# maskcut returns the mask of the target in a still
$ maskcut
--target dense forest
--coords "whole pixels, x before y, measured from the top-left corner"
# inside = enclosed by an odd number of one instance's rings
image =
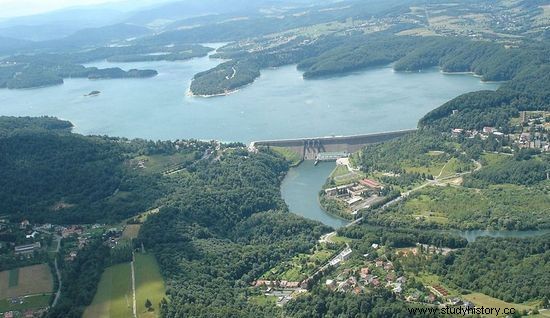
[[[470,244],[466,248],[446,257],[440,259],[438,272],[451,282],[466,290],[477,291],[503,300],[508,302],[519,303],[534,299],[541,299],[550,295],[550,260],[550,237],[547,235],[538,237],[521,239],[507,238],[481,238]]]
[[[173,142],[158,143],[141,140],[130,141],[122,139],[102,137],[86,137],[69,132],[70,123],[50,118],[20,119],[0,117],[0,164],[5,168],[0,170],[0,205],[2,211],[16,221],[24,218],[41,223],[48,222],[64,224],[115,221],[126,218],[149,209],[167,188],[158,174],[141,173],[128,163],[134,156],[153,154],[194,153],[206,145],[199,143],[195,146],[177,148]]]

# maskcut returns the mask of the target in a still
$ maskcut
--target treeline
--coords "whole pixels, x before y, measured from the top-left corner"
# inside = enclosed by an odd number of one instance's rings
[[[62,283],[61,296],[57,305],[49,310],[45,317],[49,318],[78,318],[82,317],[85,307],[90,305],[96,292],[99,281],[104,270],[108,263],[110,253],[110,249],[99,238],[95,238],[85,247],[78,252],[78,256],[71,262],[60,262],[62,265]]]
[[[542,159],[537,158],[535,159],[522,160],[516,154],[515,158],[509,158],[490,165],[478,171],[476,171],[464,179],[464,186],[475,188],[486,188],[492,184],[514,184],[528,186],[536,185],[539,182],[547,179],[547,174],[550,170],[550,160],[547,156],[543,156]]]
[[[395,248],[414,247],[417,243],[431,245],[441,248],[443,247],[454,248],[461,248],[467,246],[467,240],[453,233],[448,233],[436,230],[421,230],[409,228],[398,228],[392,227],[391,230],[382,227],[362,226],[355,226],[353,227],[346,227],[338,229],[338,234],[342,236],[354,239],[359,240],[358,246],[361,250],[374,244],[378,244]]]
[[[438,274],[444,276],[449,281],[465,290],[481,292],[508,302],[519,303],[535,300],[539,300],[550,295],[550,247],[550,235],[521,239],[511,238],[480,238],[463,249],[440,259]]]
[[[125,78],[137,78],[152,77],[157,75],[157,71],[153,70],[140,70],[134,69],[125,71],[117,67],[113,68],[99,69],[96,67],[85,67],[81,65],[71,64],[60,64],[36,62],[19,65],[15,67],[0,67],[0,88],[18,89],[27,88],[32,88],[62,84],[64,78],[110,79]]]
[[[474,129],[480,130],[485,126],[497,127],[504,130],[509,128],[510,118],[519,116],[519,111],[530,110],[550,110],[550,92],[546,88],[550,86],[550,65],[546,62],[542,65],[533,60],[530,64],[518,70],[517,75],[508,82],[504,84],[496,91],[480,91],[462,95],[444,104],[440,107],[430,112],[420,120],[419,126],[426,127],[433,127],[440,130],[448,131],[453,128]]]
[[[371,292],[358,294],[334,292],[319,288],[315,288],[311,293],[298,297],[284,306],[285,315],[289,317],[310,318],[335,317],[379,318],[386,317],[407,317],[412,316],[408,309],[412,306],[400,300],[390,291],[386,289],[377,289]],[[424,317],[435,317],[436,315],[426,315],[420,314],[413,316]],[[421,307],[417,305],[414,307]]]
[[[407,172],[405,167],[427,167],[437,164],[443,164],[453,157],[461,158],[463,162],[468,160],[451,142],[442,137],[440,133],[429,130],[422,130],[386,142],[367,146],[356,156],[352,159],[364,171],[368,173],[380,171],[392,172],[398,174],[403,174]],[[411,181],[423,176],[410,173],[410,175],[405,174],[405,180]],[[438,151],[431,155],[430,151]],[[431,176],[424,175],[424,179]]]

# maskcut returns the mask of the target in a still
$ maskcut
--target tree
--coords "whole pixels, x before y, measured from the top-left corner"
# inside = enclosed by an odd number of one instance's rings
[[[150,300],[148,299],[146,299],[145,306],[149,312],[150,311],[152,310],[152,304]]]

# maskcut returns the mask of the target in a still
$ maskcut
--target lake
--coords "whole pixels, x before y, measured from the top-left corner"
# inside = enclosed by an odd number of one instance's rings
[[[358,134],[413,128],[424,114],[462,93],[485,89],[496,89],[498,84],[481,82],[478,78],[468,75],[446,75],[435,70],[419,73],[395,73],[390,67],[376,68],[344,76],[306,81],[294,65],[262,71],[261,77],[254,83],[229,96],[206,98],[186,96],[193,75],[215,66],[219,61],[206,57],[176,62],[110,63],[106,62],[92,63],[99,67],[145,68],[158,70],[159,75],[153,78],[100,80],[76,79],[67,79],[63,85],[36,89],[16,90],[0,89],[0,115],[25,116],[50,115],[69,120],[76,126],[74,131],[83,134],[99,134],[132,138],[163,139],[181,139],[194,138],[204,140],[239,141],[247,143],[254,140]],[[97,96],[83,96],[95,90],[102,92]]]

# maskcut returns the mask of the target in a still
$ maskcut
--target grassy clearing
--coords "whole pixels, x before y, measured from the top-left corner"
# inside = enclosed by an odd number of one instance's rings
[[[178,153],[169,156],[165,155],[161,155],[141,156],[133,159],[133,163],[142,162],[144,167],[144,170],[148,172],[158,173],[163,172],[170,169],[178,167],[182,163],[191,161],[195,159],[195,152],[190,153]]]
[[[124,318],[133,316],[133,298],[131,278],[131,273],[130,262],[109,267],[105,270],[98,285],[98,289],[91,305],[86,308],[83,317],[86,318]]]
[[[130,224],[126,226],[122,234],[122,239],[126,239],[129,240],[137,238],[141,225],[139,224]]]
[[[11,311],[22,311],[30,309],[36,309],[48,307],[51,296],[51,294],[44,294],[42,295],[38,295],[26,297],[23,299],[23,303],[12,304],[8,299],[4,299],[0,300],[0,312]]]
[[[277,297],[276,296],[256,295],[258,296],[253,296],[249,298],[249,302],[253,303],[254,304],[263,306],[270,305],[275,305],[277,301]]]
[[[421,222],[439,224],[447,224],[455,228],[499,228],[511,226],[515,224],[539,224],[541,220],[547,219],[550,203],[550,197],[541,189],[510,185],[493,186],[488,189],[474,189],[455,187],[427,187],[417,192],[399,206],[380,215],[375,217],[387,221],[395,220],[401,222]],[[531,200],[536,196],[538,200]]]
[[[534,309],[534,306],[530,306],[522,304],[509,303],[489,296],[481,293],[474,293],[468,294],[462,297],[474,303],[477,307],[481,306],[495,308],[501,308],[501,313],[504,308],[514,308],[518,311],[528,310]],[[499,316],[505,316],[503,313]]]
[[[427,273],[421,273],[416,276],[416,279],[420,281],[423,285],[428,286],[440,286],[447,290],[449,294],[451,297],[460,295],[459,291],[450,287],[447,285],[441,282],[440,278],[436,275]]]
[[[334,253],[334,251],[326,248],[322,248],[311,254],[301,254],[297,255],[291,260],[286,262],[282,262],[262,276],[262,279],[273,280],[285,280],[295,282],[300,282],[311,274],[321,265],[330,259],[330,258]]]
[[[34,295],[38,294],[51,293],[53,289],[53,280],[49,266],[46,264],[40,264],[31,266],[18,268],[17,270],[5,271],[0,273],[0,299],[4,299],[10,297],[20,297],[28,295]]]
[[[158,317],[159,309],[159,304],[165,296],[166,289],[164,281],[160,273],[160,269],[154,256],[149,254],[136,254],[134,268],[135,266],[136,291],[137,313],[139,318],[147,318]],[[153,305],[154,311],[149,312],[146,310],[145,303],[148,298]]]
[[[299,164],[302,160],[301,156],[297,153],[286,148],[280,147],[270,147],[270,149],[282,156],[288,161],[290,162],[291,166],[295,166]]]

